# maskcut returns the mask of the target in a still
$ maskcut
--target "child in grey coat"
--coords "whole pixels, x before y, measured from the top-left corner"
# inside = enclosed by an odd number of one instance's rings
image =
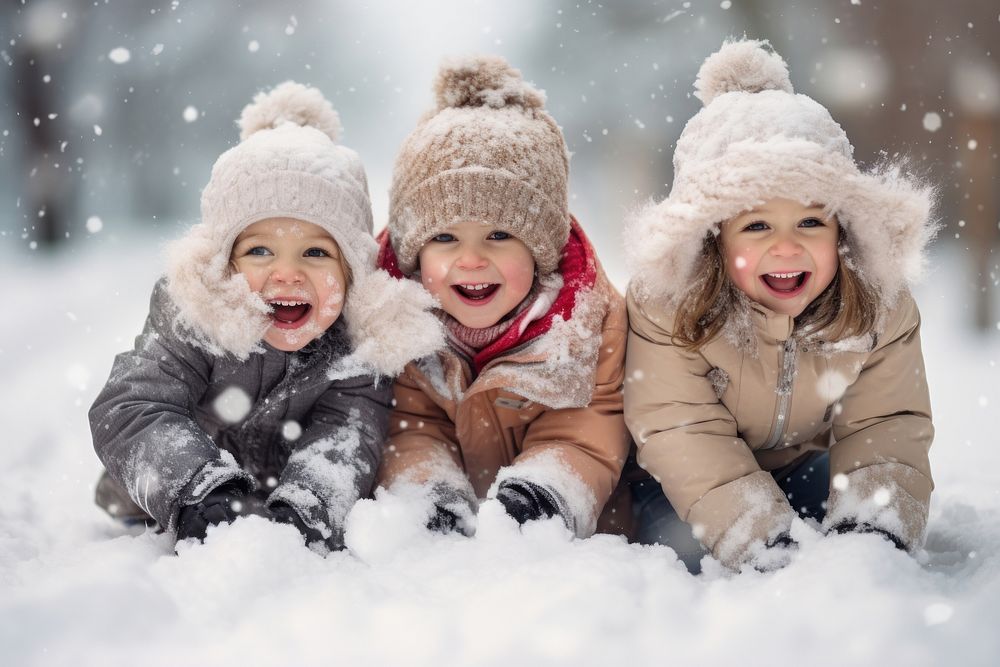
[[[444,342],[439,321],[428,312],[433,299],[412,281],[397,281],[376,269],[371,208],[364,169],[356,153],[335,143],[341,125],[335,111],[317,90],[288,81],[246,106],[239,122],[242,142],[219,157],[202,197],[202,221],[169,247],[167,274],[154,288],[149,315],[133,349],[117,356],[108,381],[89,413],[95,448],[107,470],[97,485],[97,503],[119,520],[154,522],[179,538],[203,539],[210,525],[230,522],[248,512],[295,525],[312,548],[337,549],[343,545],[344,520],[353,503],[372,489],[387,425],[392,379],[410,360],[430,353]]]

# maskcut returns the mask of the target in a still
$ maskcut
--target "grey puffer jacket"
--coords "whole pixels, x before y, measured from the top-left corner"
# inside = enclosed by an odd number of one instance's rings
[[[115,516],[124,514],[107,488],[124,489],[131,500],[167,531],[174,531],[180,507],[200,502],[211,490],[230,482],[265,499],[267,506],[279,500],[295,509],[307,525],[322,533],[331,549],[342,545],[344,518],[355,501],[371,492],[386,432],[392,392],[391,383],[352,363],[343,317],[322,336],[295,354],[268,348],[242,362],[231,356],[216,356],[191,343],[175,323],[177,310],[161,280],[154,289],[148,318],[133,350],[117,355],[108,382],[89,411],[95,450],[108,471],[98,488],[98,503]]]

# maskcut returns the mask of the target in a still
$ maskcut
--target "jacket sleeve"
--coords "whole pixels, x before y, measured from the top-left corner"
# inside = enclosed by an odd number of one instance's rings
[[[828,528],[845,521],[872,525],[897,537],[911,550],[920,545],[926,524],[930,496],[933,488],[928,453],[934,435],[927,383],[919,335],[920,319],[916,305],[909,294],[904,294],[890,318],[885,332],[864,364],[857,379],[845,392],[833,424],[835,443],[831,449],[832,488],[824,525]]]
[[[739,436],[735,418],[717,397],[709,376],[713,366],[699,353],[671,343],[673,316],[654,309],[644,310],[629,292],[628,301],[630,331],[626,359],[625,420],[637,444],[639,464],[661,484],[668,499],[681,518],[691,524],[693,533],[722,563],[735,568],[746,560],[755,541],[767,542],[788,529],[795,512],[770,473],[761,470],[750,448]]]
[[[149,314],[142,332],[136,339],[134,349],[116,356],[109,379],[93,405],[89,414],[95,450],[111,477],[127,491],[131,499],[168,531],[175,530],[178,512],[182,506],[196,503],[221,484],[236,483],[248,491],[256,485],[253,477],[241,469],[230,454],[220,449],[193,419],[194,407],[207,388],[212,365],[209,355],[181,340],[173,328],[174,307],[161,280],[154,289]]]
[[[279,501],[292,507],[309,527],[319,531],[332,549],[343,547],[343,533],[346,516],[357,500],[371,494],[387,431],[391,394],[391,383],[383,379],[381,385],[373,375],[362,375],[334,383],[321,397],[312,410],[301,436],[297,439],[276,487],[268,499],[268,506]]]
[[[389,489],[398,484],[414,484],[431,486],[442,484],[459,494],[474,506],[477,496],[465,475],[454,424],[447,412],[424,392],[414,377],[419,374],[415,362],[411,362],[396,380],[393,387],[394,403],[389,422],[389,434],[382,462],[378,474],[378,485]]]
[[[572,532],[579,537],[588,537],[595,532],[598,517],[614,490],[626,461],[631,442],[623,417],[623,394],[626,323],[622,298],[616,294],[612,312],[605,320],[597,363],[592,401],[586,407],[546,410],[529,424],[522,445],[522,452],[511,465],[501,470],[493,490],[507,478],[521,479],[541,485],[555,493],[560,512]]]

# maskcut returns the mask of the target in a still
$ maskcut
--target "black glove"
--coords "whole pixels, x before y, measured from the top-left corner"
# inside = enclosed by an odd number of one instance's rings
[[[495,497],[504,507],[507,513],[520,524],[544,518],[550,518],[559,514],[558,504],[554,495],[548,490],[541,486],[525,480],[509,479],[501,483]]]
[[[799,546],[798,542],[792,538],[788,532],[783,532],[763,544],[763,548],[758,548],[755,553],[752,553],[750,561],[755,570],[764,573],[776,571],[788,565],[791,561]]]
[[[306,525],[299,514],[289,505],[279,502],[275,502],[269,507],[271,516],[275,522],[294,525],[304,538],[307,545],[317,542],[325,542],[323,535],[317,530]]]
[[[475,514],[475,506],[474,501],[445,483],[436,483],[429,493],[434,506],[434,514],[428,519],[426,527],[430,530],[446,534],[457,531],[467,536],[472,535],[472,518]]]
[[[839,534],[852,533],[864,533],[877,534],[891,542],[895,547],[903,551],[908,551],[904,542],[897,536],[886,530],[867,523],[858,523],[852,520],[843,520],[832,527],[829,532],[835,532]]]
[[[458,527],[458,518],[455,513],[439,505],[435,505],[435,513],[428,521],[426,526],[429,530],[439,532],[445,534],[456,531]]]
[[[177,541],[192,538],[202,541],[205,537],[208,526],[224,523],[230,523],[245,513],[244,494],[241,488],[232,484],[224,484],[209,493],[198,503],[182,507],[179,513],[177,525]]]

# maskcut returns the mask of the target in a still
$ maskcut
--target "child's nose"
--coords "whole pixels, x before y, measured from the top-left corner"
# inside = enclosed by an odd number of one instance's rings
[[[297,262],[289,260],[279,260],[273,265],[270,277],[273,281],[277,282],[294,284],[295,283],[301,283],[304,279],[304,274]]]
[[[802,245],[793,237],[789,235],[785,235],[776,239],[770,249],[770,253],[774,256],[784,257],[785,256],[794,256],[802,253]]]
[[[455,264],[460,268],[465,269],[479,269],[484,268],[489,264],[484,252],[483,254],[478,248],[470,246],[462,248]]]

